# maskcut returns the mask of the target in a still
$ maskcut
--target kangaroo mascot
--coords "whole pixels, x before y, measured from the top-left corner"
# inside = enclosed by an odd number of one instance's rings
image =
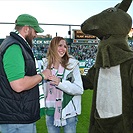
[[[98,45],[98,49],[95,64],[89,69],[87,74],[82,77],[84,89],[93,89],[93,97],[91,113],[90,124],[89,129],[89,133],[133,133],[133,52],[128,45],[127,38],[128,40],[128,34],[131,29],[132,25],[132,20],[129,14],[126,13],[131,4],[132,0],[124,0],[112,8],[108,8],[100,13],[89,18],[81,24],[81,29],[84,34],[88,34],[96,36],[101,40]]]

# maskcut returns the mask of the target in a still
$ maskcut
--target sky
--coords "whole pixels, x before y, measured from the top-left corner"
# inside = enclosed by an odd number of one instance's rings
[[[122,1],[123,0],[0,0],[0,34],[0,38],[5,38],[14,28],[14,24],[1,24],[2,23],[14,23],[16,19],[20,14],[25,14],[23,13],[29,14],[37,18],[38,22],[44,25],[40,25],[44,30],[45,31],[39,35],[44,35],[49,34],[53,36],[51,37],[57,36],[55,35],[66,37],[66,38],[71,36],[68,35],[69,27],[70,26],[65,26],[53,25],[56,24],[75,25],[79,25],[79,26],[73,26],[72,25],[71,30],[76,29],[80,29],[80,26],[85,20],[90,17],[101,12],[102,11],[110,7],[114,7],[114,6]],[[133,18],[133,2],[128,10],[128,14]],[[51,24],[49,25],[46,24]]]

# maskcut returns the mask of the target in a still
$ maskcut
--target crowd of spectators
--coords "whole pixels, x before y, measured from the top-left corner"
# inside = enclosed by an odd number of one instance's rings
[[[96,56],[97,50],[97,44],[93,45],[95,44],[85,44],[87,45],[83,44],[80,44],[76,45],[74,44],[70,46],[70,54],[74,56],[77,60],[81,61],[85,61],[85,67],[87,67],[87,68],[92,66],[94,64]]]
[[[73,56],[78,60],[81,61],[85,61],[85,67],[89,67],[93,65],[94,64],[97,50],[97,45],[85,44],[87,45],[81,44],[73,44],[68,46],[69,54]],[[34,45],[33,49],[34,55],[35,55],[37,60],[41,60],[41,59],[46,57],[47,49],[48,49],[48,45],[44,44],[46,45]]]
[[[95,62],[96,55],[97,51],[97,44],[72,44],[68,46],[69,52],[70,55],[74,56],[77,60],[81,61],[85,61],[85,66],[86,68],[90,68]],[[48,44],[43,44],[39,45],[34,45],[33,49],[34,55],[35,55],[37,60],[41,60],[41,59],[46,57],[47,50],[48,48]],[[133,49],[133,45],[128,45],[132,48],[130,49]]]
[[[37,60],[41,60],[41,59],[46,57],[47,50],[48,48],[48,44],[41,44],[39,45],[34,45],[33,50],[33,52]]]

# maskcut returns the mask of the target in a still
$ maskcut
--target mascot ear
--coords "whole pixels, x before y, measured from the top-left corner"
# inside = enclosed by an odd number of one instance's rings
[[[129,8],[132,2],[132,0],[123,0],[123,1],[115,6],[115,7],[124,11],[125,11],[126,13]]]

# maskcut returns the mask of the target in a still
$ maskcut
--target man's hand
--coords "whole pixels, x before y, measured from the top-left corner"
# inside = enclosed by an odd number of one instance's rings
[[[46,69],[41,72],[42,73],[45,80],[47,80],[49,77],[50,75],[51,77],[52,73],[50,69]]]

